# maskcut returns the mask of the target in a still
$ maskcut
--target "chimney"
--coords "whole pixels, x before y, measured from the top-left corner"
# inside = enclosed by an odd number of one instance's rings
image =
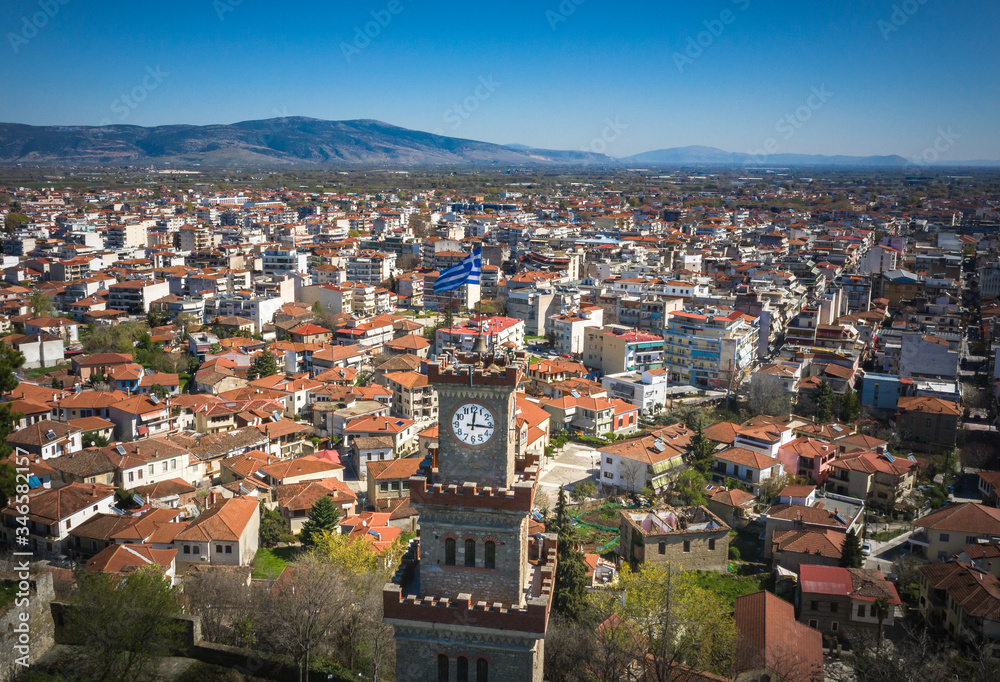
[[[216,504],[217,498],[217,492],[213,489],[210,494],[210,505],[213,506]]]

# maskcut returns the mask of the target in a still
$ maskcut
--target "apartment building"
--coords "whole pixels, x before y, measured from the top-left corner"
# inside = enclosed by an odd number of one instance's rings
[[[664,346],[662,337],[637,331],[621,325],[608,325],[602,328],[589,327],[584,329],[585,339],[581,360],[589,368],[595,369],[603,375],[657,369],[663,366]]]
[[[154,301],[170,294],[169,284],[165,281],[142,279],[136,279],[116,283],[109,286],[108,304],[111,309],[125,311],[131,314],[143,314],[148,313]]]
[[[735,388],[747,377],[756,365],[759,339],[759,318],[752,318],[737,311],[706,310],[701,312],[687,311],[670,313],[664,333],[664,366],[669,370],[671,382],[709,388]]]

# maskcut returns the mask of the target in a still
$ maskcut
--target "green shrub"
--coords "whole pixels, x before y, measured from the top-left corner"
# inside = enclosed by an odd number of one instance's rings
[[[738,548],[734,546],[729,546],[729,559],[735,561],[740,560],[741,554]]]

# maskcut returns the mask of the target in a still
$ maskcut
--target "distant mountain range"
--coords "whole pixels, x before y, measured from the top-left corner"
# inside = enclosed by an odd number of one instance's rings
[[[901,168],[911,164],[900,156],[832,156],[793,154],[773,154],[762,158],[700,146],[656,150],[620,159],[598,153],[538,149],[518,144],[500,145],[411,130],[374,120],[329,121],[303,117],[286,117],[218,125],[176,125],[145,127],[128,125],[92,126],[35,126],[0,122],[0,164],[83,165],[263,166],[427,166],[548,165],[613,167],[622,165],[759,167],[804,166],[878,167]],[[948,165],[1000,166],[1000,162],[955,162]]]
[[[834,156],[780,153],[756,156],[745,153],[727,152],[713,147],[697,146],[662,149],[638,154],[622,159],[622,162],[661,165],[687,165],[691,164],[704,165],[756,167],[795,166],[840,166],[863,167],[903,167],[911,163],[901,156],[850,156],[838,155]]]

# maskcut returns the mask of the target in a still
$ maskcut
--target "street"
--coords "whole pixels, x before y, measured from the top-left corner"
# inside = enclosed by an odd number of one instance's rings
[[[568,493],[576,483],[588,479],[598,485],[600,455],[596,449],[586,445],[570,442],[560,450],[556,452],[554,458],[546,458],[540,475],[539,494],[547,495],[553,508],[558,498],[559,486],[565,486]]]

